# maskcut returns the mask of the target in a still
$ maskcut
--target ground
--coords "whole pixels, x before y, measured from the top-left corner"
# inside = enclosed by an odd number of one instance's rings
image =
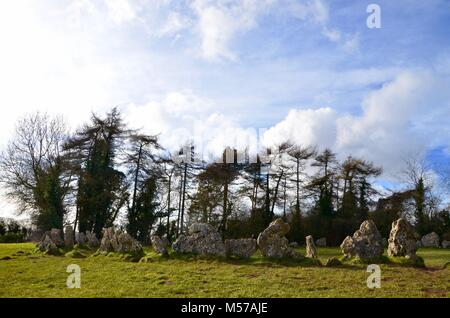
[[[263,260],[258,254],[249,260],[229,260],[205,259],[194,257],[171,257],[167,259],[158,256],[148,250],[147,262],[135,263],[124,261],[114,257],[99,256],[84,258],[72,258],[61,256],[49,256],[33,253],[34,245],[27,243],[22,244],[0,244],[0,297],[450,297],[450,265],[445,266],[450,260],[450,249],[420,249],[418,254],[425,259],[426,268],[416,268],[393,265],[381,265],[381,289],[368,289],[366,282],[369,275],[366,265],[352,265],[330,268],[313,265],[301,265],[289,262],[278,262]],[[66,270],[69,264],[78,264],[81,269],[81,289],[70,289],[66,287],[66,281],[69,274]],[[339,248],[319,248],[319,258],[324,263],[329,257],[341,255]]]

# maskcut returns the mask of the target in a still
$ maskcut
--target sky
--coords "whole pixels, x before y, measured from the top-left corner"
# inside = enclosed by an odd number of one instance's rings
[[[300,144],[331,148],[343,158],[350,154],[370,160],[385,169],[379,183],[394,187],[405,157],[418,153],[433,165],[450,163],[450,0],[374,0],[370,1],[308,0],[76,0],[15,0],[0,2],[0,148],[4,147],[12,136],[15,123],[21,116],[37,110],[51,114],[62,114],[74,130],[89,119],[91,112],[103,113],[115,106],[119,107],[130,125],[152,134],[158,134],[163,145],[172,150],[189,138],[201,139],[205,152],[218,153],[225,146],[241,146],[258,133],[265,144],[277,144],[288,138]],[[367,7],[374,2],[380,8],[381,28],[369,28]],[[7,204],[1,203],[0,215],[10,213]]]

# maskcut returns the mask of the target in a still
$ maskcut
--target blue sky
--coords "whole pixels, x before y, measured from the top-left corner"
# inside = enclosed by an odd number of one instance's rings
[[[37,110],[64,115],[74,129],[88,118],[91,111],[102,112],[116,105],[120,106],[130,124],[161,136],[162,142],[170,149],[192,135],[203,136],[206,150],[216,152],[226,145],[240,145],[259,128],[265,128],[264,142],[275,144],[289,138],[300,143],[331,147],[343,156],[352,154],[372,160],[386,169],[382,179],[391,183],[402,168],[402,158],[417,152],[432,163],[445,161],[450,151],[450,89],[450,0],[351,1],[325,0],[203,0],[181,1],[159,0],[150,1],[136,0],[18,0],[0,2],[0,101],[2,108],[0,135],[2,146],[11,136],[15,121],[25,113]],[[366,6],[375,2],[381,9],[381,29],[368,29]]]

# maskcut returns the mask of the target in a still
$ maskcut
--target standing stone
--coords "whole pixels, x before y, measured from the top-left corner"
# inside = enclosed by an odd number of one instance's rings
[[[178,253],[191,253],[203,255],[226,256],[225,246],[219,233],[215,228],[208,224],[202,223],[194,223],[189,228],[187,236],[181,234],[179,237],[172,245],[174,251]]]
[[[446,240],[443,240],[442,243],[442,248],[450,248],[450,241]]]
[[[375,224],[372,220],[366,220],[361,224],[360,229],[355,232],[352,236],[347,236],[342,243],[340,247],[343,253],[347,257],[355,257],[363,259],[375,258],[380,257],[383,253],[383,244],[381,236]]]
[[[310,235],[306,237],[306,257],[313,258],[317,258],[317,249],[315,245],[313,237]]]
[[[116,231],[113,227],[103,229],[103,237],[101,241],[100,247],[100,251],[105,253],[114,252],[120,253],[139,254],[143,254],[143,249],[141,244],[127,233],[123,233],[120,229]]]
[[[86,236],[83,232],[79,232],[76,238],[76,241],[78,245],[82,246],[86,244],[87,238],[86,240]]]
[[[225,247],[227,256],[235,256],[243,258],[248,258],[252,256],[256,251],[257,247],[257,243],[255,239],[250,238],[248,239],[233,239],[225,240]]]
[[[100,246],[100,242],[96,236],[94,232],[86,231],[86,239],[88,247],[93,248],[97,248]]]
[[[400,218],[392,223],[392,227],[390,233],[388,249],[388,256],[398,257],[401,256],[409,258],[415,258],[417,249],[416,239],[416,234],[413,227],[404,219]]]
[[[71,225],[67,225],[65,228],[64,235],[64,242],[66,249],[72,249],[74,245],[74,236],[73,229]]]
[[[316,246],[319,247],[326,247],[327,245],[326,239],[325,237],[321,237],[323,238],[318,238],[320,239],[316,240]]]
[[[305,257],[299,253],[289,246],[289,243],[285,235],[289,232],[290,228],[289,224],[285,223],[281,218],[278,218],[269,225],[263,232],[259,234],[257,241],[258,246],[261,252],[264,257],[277,258],[284,258],[284,257],[300,259]]]
[[[438,234],[434,232],[432,232],[422,237],[421,242],[423,247],[439,247],[440,245],[440,240]]]
[[[130,253],[134,254],[135,253],[139,253],[143,251],[142,245],[129,234],[127,233],[121,233],[117,236],[117,240],[119,244],[119,246],[116,252],[123,253]]]
[[[62,230],[58,229],[51,229],[50,233],[50,237],[53,243],[58,247],[64,247],[65,243],[64,242]]]
[[[37,244],[37,248],[42,252],[44,252],[51,255],[56,255],[58,252],[58,248],[51,238],[50,234],[49,233],[45,233],[42,238],[40,242]]]
[[[155,252],[164,256],[168,256],[167,246],[163,240],[159,236],[155,235],[151,236],[151,243]]]
[[[165,248],[167,248],[171,245],[167,237],[164,236],[164,237],[159,238],[161,239],[163,244]]]

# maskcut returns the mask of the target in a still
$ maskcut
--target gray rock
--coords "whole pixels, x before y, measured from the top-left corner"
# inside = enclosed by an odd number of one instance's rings
[[[325,237],[321,237],[323,238],[318,238],[320,239],[316,240],[316,246],[319,247],[326,247],[327,245],[326,239]]]
[[[421,241],[422,240],[417,240],[416,243],[417,248],[423,247]]]
[[[355,232],[352,236],[347,236],[342,243],[340,247],[343,253],[347,257],[356,257],[364,259],[375,258],[380,257],[383,253],[384,248],[381,236],[375,224],[372,220],[366,220],[361,224],[360,229]]]
[[[100,247],[100,251],[106,253],[113,252],[120,253],[139,254],[143,254],[143,249],[141,244],[127,233],[123,233],[120,229],[116,231],[113,227],[103,229],[103,237],[101,241]]]
[[[178,253],[191,253],[203,255],[226,256],[225,246],[219,233],[215,228],[208,224],[200,223],[195,223],[190,226],[187,236],[181,234],[178,239],[174,242],[172,246],[174,251]]]
[[[243,258],[248,258],[252,256],[256,251],[257,247],[257,243],[255,239],[254,239],[248,238],[250,239],[233,239],[225,240],[225,247],[227,256],[235,256]]]
[[[400,218],[392,223],[392,227],[390,233],[388,249],[388,256],[398,257],[402,257],[415,258],[417,249],[416,238],[417,240],[416,234],[413,227],[404,219]]]
[[[48,254],[52,255],[56,255],[58,252],[58,248],[51,238],[50,234],[49,233],[45,233],[47,234],[44,234],[41,240],[37,245],[37,248],[42,252],[48,253]]]
[[[442,243],[442,248],[450,248],[450,241],[446,240],[443,240]]]
[[[64,247],[65,243],[64,242],[62,230],[58,229],[51,229],[49,235],[54,244],[58,247]]]
[[[168,239],[166,238],[168,237],[161,237],[162,243],[165,245],[163,246],[167,248],[171,245]]]
[[[317,249],[315,245],[313,237],[310,235],[306,237],[306,257],[313,258],[317,258]]]
[[[93,248],[97,248],[100,246],[100,242],[96,236],[94,232],[86,231],[86,235],[85,235],[88,247]]]
[[[80,233],[77,233],[76,237],[76,241],[78,245],[82,246],[86,244],[87,240],[86,235],[82,232],[78,232]]]
[[[143,250],[142,245],[129,234],[127,233],[121,233],[117,236],[117,240],[119,245],[117,252],[122,253],[133,253],[131,254],[137,253],[141,253]]]
[[[154,235],[151,237],[151,241],[154,251],[155,249],[155,252],[164,256],[168,256],[167,244],[165,243],[163,239],[156,235]]]
[[[304,256],[293,249],[294,248],[289,247],[289,243],[285,235],[289,232],[290,228],[289,224],[286,223],[280,218],[271,223],[263,232],[259,234],[257,241],[258,246],[261,252],[264,257],[279,258],[284,258],[284,257],[300,259],[304,258]]]
[[[65,228],[64,235],[64,242],[66,249],[72,249],[74,245],[74,236],[73,229],[71,225],[67,225]]]
[[[432,232],[422,237],[421,242],[423,247],[439,247],[440,245],[440,240],[438,234],[434,232]]]
[[[290,242],[289,245],[289,247],[296,248],[298,248],[299,244],[296,242]]]

